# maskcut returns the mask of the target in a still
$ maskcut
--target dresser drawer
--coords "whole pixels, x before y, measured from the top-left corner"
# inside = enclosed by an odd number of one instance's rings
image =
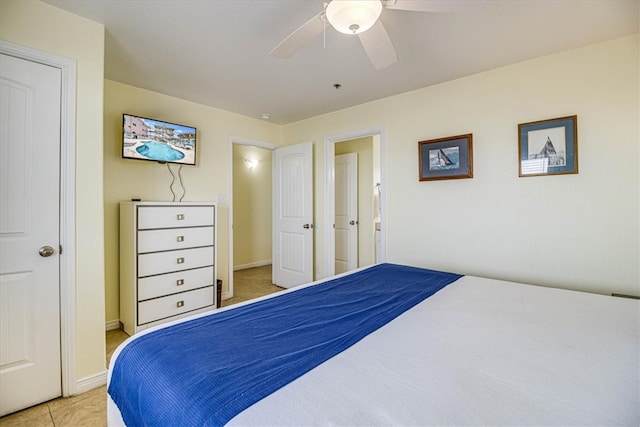
[[[144,253],[207,246],[214,245],[214,227],[206,227],[183,228],[167,229],[145,230],[138,231],[138,253]]]
[[[147,229],[166,228],[185,227],[210,226],[214,226],[214,207],[210,206],[143,206],[138,208],[138,213],[137,226],[139,230]]]
[[[214,265],[214,246],[200,248],[179,250],[172,251],[151,253],[138,255],[138,278],[142,277],[173,272],[209,266]]]
[[[214,284],[214,266],[197,269],[147,277],[138,280],[138,300],[140,301],[186,291],[212,285]]]
[[[209,306],[214,307],[214,288],[213,286],[167,296],[138,303],[138,325],[141,325]]]

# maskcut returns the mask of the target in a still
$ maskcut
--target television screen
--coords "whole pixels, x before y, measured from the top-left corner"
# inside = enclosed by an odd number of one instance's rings
[[[123,133],[122,158],[129,159],[147,160],[165,163],[174,163],[192,165],[196,165],[196,128],[123,113]]]

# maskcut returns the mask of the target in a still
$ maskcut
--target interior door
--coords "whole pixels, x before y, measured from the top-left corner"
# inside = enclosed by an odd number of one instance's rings
[[[61,372],[59,281],[59,186],[61,69],[2,54],[0,58],[0,317],[0,416],[62,395]]]
[[[338,274],[355,269],[358,265],[358,162],[357,153],[348,153],[335,156],[335,273]]]
[[[313,281],[313,250],[314,234],[313,223],[312,142],[299,144],[275,149],[273,159],[273,283],[279,286],[288,288]]]

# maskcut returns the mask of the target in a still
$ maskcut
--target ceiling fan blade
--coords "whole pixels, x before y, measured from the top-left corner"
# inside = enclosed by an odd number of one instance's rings
[[[387,67],[399,60],[390,38],[384,26],[380,20],[378,20],[373,27],[366,31],[358,34],[361,43],[373,66],[377,70]]]
[[[268,54],[280,58],[289,58],[292,56],[307,43],[323,31],[327,24],[323,11],[313,17],[304,24],[289,35]]]
[[[395,0],[384,0],[383,4],[386,8],[390,9],[421,12],[461,12],[466,10],[471,7],[476,5],[482,1],[476,0]]]

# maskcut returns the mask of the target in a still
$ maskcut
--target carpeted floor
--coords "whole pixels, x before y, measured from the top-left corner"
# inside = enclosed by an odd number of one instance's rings
[[[221,307],[224,307],[244,301],[284,290],[282,288],[272,284],[272,268],[270,264],[269,266],[258,267],[249,269],[234,271],[234,297],[222,301]]]

